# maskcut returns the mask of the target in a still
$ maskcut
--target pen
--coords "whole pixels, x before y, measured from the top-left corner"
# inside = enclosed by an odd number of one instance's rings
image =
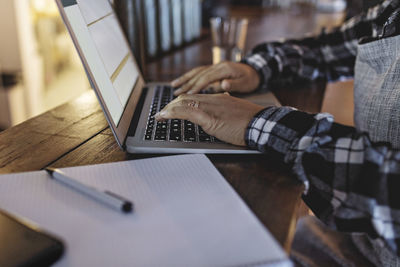
[[[114,193],[107,191],[101,191],[93,187],[83,184],[76,180],[69,177],[64,173],[58,169],[49,167],[44,169],[50,174],[50,177],[64,184],[69,186],[74,189],[95,199],[111,207],[126,213],[132,212],[133,208],[132,202]]]

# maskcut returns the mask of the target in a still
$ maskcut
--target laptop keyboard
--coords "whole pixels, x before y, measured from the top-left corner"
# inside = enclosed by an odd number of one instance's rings
[[[171,101],[176,97],[173,94],[173,88],[169,86],[158,86],[155,91],[145,132],[144,139],[148,141],[160,141],[183,142],[205,142],[224,143],[216,138],[207,134],[200,126],[196,125],[191,122],[186,120],[174,119],[161,122],[155,122],[154,115],[161,110]]]

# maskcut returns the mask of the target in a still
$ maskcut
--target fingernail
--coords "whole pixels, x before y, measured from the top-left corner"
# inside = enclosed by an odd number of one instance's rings
[[[180,89],[179,89],[175,91],[174,94],[176,96],[180,94],[182,90]]]
[[[175,85],[176,87],[179,81],[179,79],[176,79],[171,82],[171,86],[175,87]]]
[[[230,88],[230,83],[224,80],[221,85],[222,89],[227,90],[231,89]]]
[[[165,111],[161,111],[157,113],[153,116],[157,119],[157,118],[161,118],[165,116],[166,114],[166,112]]]

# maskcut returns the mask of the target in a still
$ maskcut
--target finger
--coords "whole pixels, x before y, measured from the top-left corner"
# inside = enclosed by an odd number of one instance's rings
[[[180,96],[176,99],[169,103],[165,108],[155,115],[155,119],[158,121],[163,121],[167,119],[164,115],[164,112],[169,110],[175,107],[183,107],[187,109],[194,110],[199,110],[207,114],[218,114],[222,112],[221,108],[223,108],[218,100],[213,98],[208,96],[218,96],[216,95],[184,95]]]
[[[209,85],[219,81],[225,78],[229,78],[220,70],[226,70],[225,73],[228,73],[227,70],[230,70],[229,63],[225,62],[223,62],[205,69],[199,73],[192,79],[183,87],[183,91],[190,94],[194,94],[198,93],[202,90],[209,86]],[[210,73],[218,74],[217,75],[217,77],[210,79]],[[197,86],[200,84],[201,82],[201,86]],[[218,88],[216,89],[219,89],[219,85]]]
[[[200,67],[195,68],[181,76],[171,82],[171,86],[175,88],[178,87],[182,86],[184,84],[194,77],[194,76],[209,66],[202,66]]]
[[[221,83],[221,86],[224,91],[230,91],[231,89],[231,82],[232,80],[225,79],[225,81],[224,79]]]
[[[245,81],[246,80],[238,78],[236,79],[226,79],[221,82],[221,86],[224,91],[232,92],[233,91],[240,91],[248,86]]]
[[[215,82],[209,86],[205,89],[204,88],[201,92],[205,93],[206,94],[213,94],[217,93],[222,92],[224,91],[221,86],[221,82],[217,81],[218,82]]]
[[[206,73],[208,70],[209,69],[213,68],[213,66],[209,68],[206,68],[200,71],[191,79],[180,88],[178,92],[178,90],[175,92],[177,92],[180,94],[186,93],[191,90],[191,89],[196,83],[200,77],[203,77],[204,73]]]
[[[169,103],[164,109],[168,108],[172,106],[187,106],[192,107],[196,102],[197,106],[195,107],[199,108],[201,102],[201,108],[204,112],[205,111],[209,109],[210,104],[214,104],[215,101],[210,101],[210,99],[206,97],[203,97],[207,95],[197,95],[199,94],[193,95],[186,95],[186,94],[180,96]]]
[[[209,66],[199,66],[201,67],[197,67],[187,72],[183,75],[179,77],[171,82],[171,86],[176,87],[178,87],[185,83],[192,78],[198,73],[208,67]]]
[[[168,107],[167,107],[159,113],[155,115],[157,120],[178,119],[188,120],[195,124],[197,124],[203,127],[207,123],[209,122],[209,115],[208,115],[200,109],[188,106],[172,105]]]
[[[190,94],[196,93],[200,91],[206,87],[211,83],[222,80],[223,79],[230,78],[232,74],[231,72],[232,70],[227,68],[223,65],[220,65],[215,68],[211,68],[206,70],[199,75],[195,81],[195,83],[193,86],[187,93]]]
[[[211,105],[216,106],[220,106],[221,104],[221,97],[225,96],[223,95],[225,94],[183,94],[178,97],[169,103],[168,105],[180,103],[179,105],[184,105],[184,103],[188,103],[192,101],[197,101],[201,103],[201,106],[204,111],[206,107],[207,108],[211,107]]]
[[[198,108],[204,112],[208,114],[221,114],[225,109],[224,105],[225,101],[233,101],[226,98],[235,98],[231,96],[224,94],[196,94],[192,95],[184,94],[178,97],[169,103],[164,109],[159,112],[160,113],[166,109],[175,106],[190,106],[189,104],[194,101],[199,103]],[[155,114],[155,119],[159,121],[164,121],[163,116],[159,116],[159,114]]]

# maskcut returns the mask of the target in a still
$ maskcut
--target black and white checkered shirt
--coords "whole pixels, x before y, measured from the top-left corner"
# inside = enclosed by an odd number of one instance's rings
[[[318,37],[311,37],[300,40],[287,40],[283,42],[278,42],[264,43],[257,46],[252,50],[251,55],[245,58],[242,62],[250,65],[257,70],[261,78],[260,87],[265,90],[270,86],[288,85],[300,82],[311,81],[319,79],[324,79],[328,81],[336,81],[348,78],[354,76],[354,67],[358,43],[364,43],[383,38],[400,35],[400,0],[388,0],[379,5],[369,9],[368,12],[359,15],[349,20],[341,26],[334,29],[330,33],[322,32]]]
[[[348,232],[363,232],[387,245],[400,256],[400,151],[394,151],[388,143],[371,143],[367,133],[361,133],[354,128],[336,124],[330,114],[310,114],[287,107],[269,107],[256,115],[249,125],[246,135],[246,141],[249,147],[265,153],[273,159],[289,164],[298,178],[306,185],[304,200],[318,217],[335,229]],[[262,44],[256,47],[251,55],[243,61],[254,67],[262,78],[262,88],[267,88],[272,84],[284,84],[299,81],[308,81],[320,78],[332,81],[354,76],[353,75],[358,42],[367,42],[400,34],[400,0],[387,1],[352,19],[330,33],[323,33],[317,37],[300,40]]]

